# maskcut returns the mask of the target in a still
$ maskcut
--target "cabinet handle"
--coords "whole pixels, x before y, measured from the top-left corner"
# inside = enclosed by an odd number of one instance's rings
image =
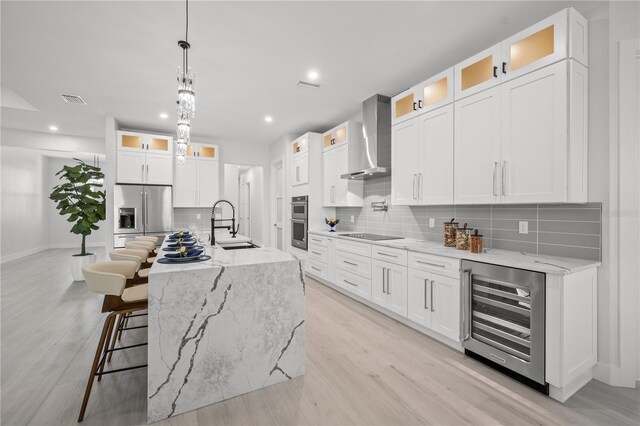
[[[382,287],[383,293],[387,294],[386,293],[385,286],[385,274],[386,268],[382,268]]]
[[[435,311],[434,306],[433,292],[434,280],[431,280],[430,294],[431,302],[431,307],[430,311],[433,312]]]
[[[380,255],[385,256],[396,258],[398,257],[395,255],[393,255],[377,251],[376,254]]]
[[[147,163],[146,168],[146,179],[147,183],[149,179],[148,175],[149,177],[149,166]]]
[[[386,270],[387,289],[387,294],[390,295],[391,295],[390,286],[390,270],[388,267]]]
[[[145,164],[141,165],[141,181],[144,181],[144,165]]]
[[[353,286],[356,286],[357,288],[358,285],[351,282],[345,279],[343,279],[344,282]]]
[[[355,266],[356,266],[357,268],[358,264],[354,263],[344,260],[343,261],[343,262],[350,265]]]
[[[432,263],[419,260],[418,260],[415,262],[426,265],[439,267],[441,268],[445,268],[445,266],[444,265]]]
[[[428,309],[427,296],[428,279],[424,279],[424,308],[425,310]]]
[[[496,171],[498,164],[498,162],[494,162],[492,182],[492,190],[493,196],[498,196],[496,189]]]
[[[312,239],[314,238],[310,239],[313,241],[320,242],[322,241],[318,239]]]
[[[424,101],[420,100],[418,102],[418,108],[421,108],[419,109],[423,108],[423,102]]]
[[[493,74],[494,78],[497,78],[498,76],[498,68],[499,67],[495,66],[493,68]]]
[[[320,269],[313,266],[311,268],[317,271],[321,272],[321,270]]]
[[[321,256],[321,253],[314,251],[311,252],[311,253]]]
[[[416,111],[417,109],[417,103],[415,102],[413,102],[413,110]]]
[[[414,174],[413,176],[413,180],[412,185],[413,183],[412,192],[412,198],[415,199],[416,199],[416,184],[417,174]]]
[[[502,195],[505,196],[507,195],[506,190],[506,161],[503,161],[502,167],[501,170],[501,183]]]
[[[506,62],[502,62],[502,73],[505,74],[507,73],[506,68],[507,64]]]

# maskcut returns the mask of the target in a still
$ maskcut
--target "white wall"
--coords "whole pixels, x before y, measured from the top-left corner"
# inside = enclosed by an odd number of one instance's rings
[[[1,244],[0,253],[2,262],[15,259],[23,256],[35,253],[46,248],[48,241],[46,230],[46,218],[44,212],[44,204],[46,197],[43,185],[43,156],[36,151],[14,147],[2,146],[0,150],[1,182],[1,215],[0,222]]]
[[[55,174],[66,165],[73,165],[77,164],[74,160],[62,158],[44,157],[44,174],[43,178],[44,186],[44,215],[46,220],[47,236],[48,246],[60,248],[66,247],[79,249],[81,245],[81,236],[69,232],[74,223],[67,222],[67,216],[60,216],[55,207],[57,204],[47,198],[53,187],[61,182]],[[106,235],[105,229],[106,221],[98,222],[99,229],[86,238],[87,247],[104,246]]]
[[[6,128],[2,128],[0,131],[2,146],[10,146],[42,150],[54,150],[63,152],[84,153],[92,153],[105,154],[105,148],[104,139],[72,136],[52,133],[43,133]]]

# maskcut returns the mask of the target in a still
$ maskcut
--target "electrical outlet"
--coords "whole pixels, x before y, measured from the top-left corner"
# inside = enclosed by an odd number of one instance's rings
[[[350,222],[353,223],[355,222],[354,217],[354,215],[351,215],[350,218]]]
[[[434,228],[435,226],[435,219],[433,218],[429,218],[429,226],[430,228]]]
[[[522,234],[528,234],[528,221],[519,221],[519,233]]]
[[[199,220],[201,219],[201,214],[199,213],[196,214],[196,219]]]

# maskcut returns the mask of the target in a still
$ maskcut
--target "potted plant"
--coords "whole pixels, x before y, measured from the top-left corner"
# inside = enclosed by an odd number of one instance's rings
[[[49,198],[57,203],[56,207],[61,216],[68,216],[67,221],[74,223],[71,229],[72,233],[82,236],[81,248],[80,253],[71,255],[70,260],[71,273],[74,281],[79,281],[84,279],[82,272],[83,265],[96,262],[96,254],[86,252],[86,237],[99,228],[96,223],[105,219],[106,212],[105,191],[99,189],[102,185],[104,175],[99,167],[90,165],[78,159],[74,159],[78,164],[74,166],[65,165],[56,175],[63,182],[53,188]]]

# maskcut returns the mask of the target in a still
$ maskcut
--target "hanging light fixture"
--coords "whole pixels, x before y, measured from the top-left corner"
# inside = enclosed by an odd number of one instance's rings
[[[190,141],[190,123],[195,114],[195,92],[193,88],[195,76],[188,64],[188,51],[190,47],[188,40],[189,12],[189,2],[186,0],[186,21],[185,40],[178,41],[178,45],[183,50],[182,67],[178,67],[178,73],[177,77],[178,85],[178,92],[177,109],[178,119],[177,128],[176,161],[177,165],[184,165],[187,151],[187,147]]]

